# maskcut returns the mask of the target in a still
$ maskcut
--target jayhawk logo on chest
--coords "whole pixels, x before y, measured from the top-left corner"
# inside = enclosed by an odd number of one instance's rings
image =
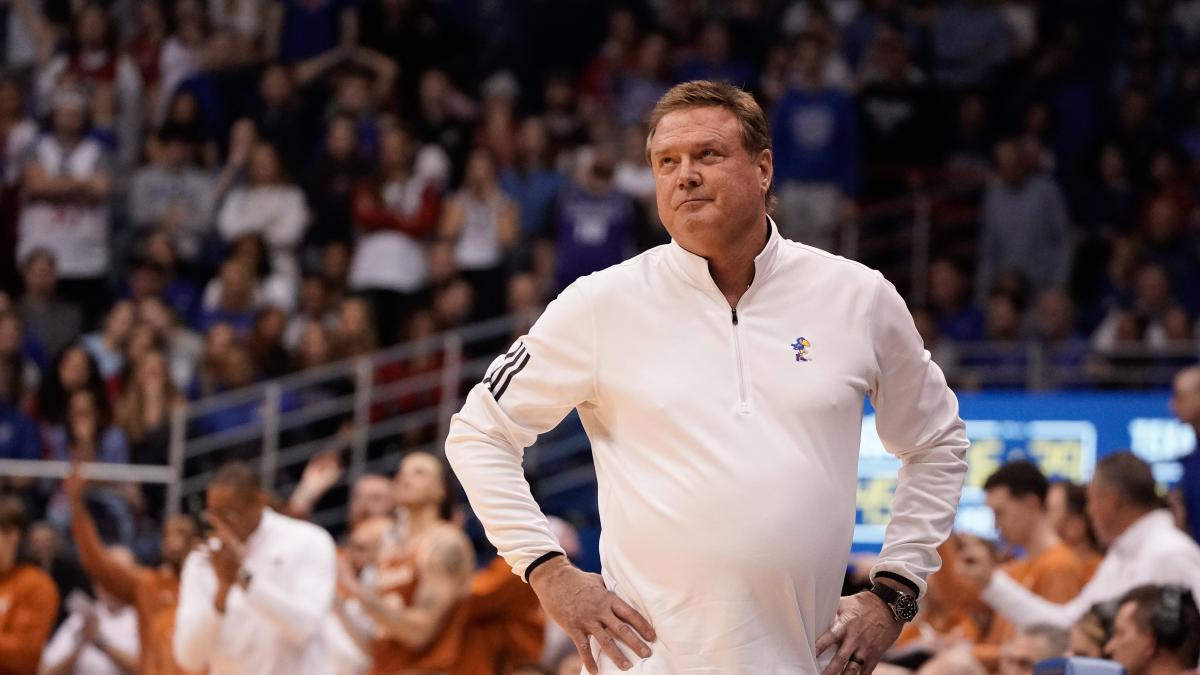
[[[806,337],[798,337],[791,347],[795,352],[795,361],[800,362],[807,362],[811,360],[810,353],[811,343]]]

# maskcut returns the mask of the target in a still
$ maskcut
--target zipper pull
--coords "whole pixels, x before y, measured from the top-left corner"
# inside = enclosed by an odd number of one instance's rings
[[[738,317],[737,313],[736,308],[731,308],[731,313],[732,323],[734,326],[738,325]]]

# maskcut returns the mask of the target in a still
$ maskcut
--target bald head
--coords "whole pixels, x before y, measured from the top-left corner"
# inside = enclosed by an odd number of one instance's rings
[[[1173,381],[1173,388],[1170,405],[1173,414],[1181,421],[1191,426],[1200,433],[1200,366],[1192,366],[1178,372]]]
[[[352,528],[364,521],[371,518],[381,516],[389,516],[395,511],[396,505],[392,483],[387,477],[375,474],[369,474],[361,477],[355,481],[350,498],[348,518]]]

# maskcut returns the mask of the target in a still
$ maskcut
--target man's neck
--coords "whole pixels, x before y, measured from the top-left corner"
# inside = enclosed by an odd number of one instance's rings
[[[1118,517],[1117,527],[1115,528],[1117,533],[1113,538],[1114,541],[1125,535],[1131,527],[1152,511],[1148,510],[1133,510],[1126,508],[1122,512]]]
[[[1043,519],[1038,522],[1026,547],[1026,554],[1027,558],[1031,559],[1035,558],[1051,548],[1059,544],[1062,541],[1049,525]]]
[[[1142,673],[1142,675],[1179,675],[1189,670],[1192,666],[1182,665],[1172,658],[1162,658],[1160,657],[1153,660]]]
[[[756,227],[754,236],[747,236],[725,248],[717,254],[707,257],[710,274],[718,288],[728,301],[731,307],[735,307],[754,279],[755,271],[754,259],[764,248],[770,232],[764,218],[762,228]]]

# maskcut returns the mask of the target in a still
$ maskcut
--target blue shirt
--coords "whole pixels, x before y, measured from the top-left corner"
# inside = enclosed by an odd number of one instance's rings
[[[859,171],[857,117],[852,100],[845,92],[829,88],[817,91],[791,89],[780,100],[772,115],[771,130],[775,161],[775,179],[780,182],[835,183],[844,195],[856,195],[859,183]]]
[[[527,235],[535,234],[544,230],[546,221],[552,214],[554,202],[560,191],[567,183],[565,176],[558,172],[540,169],[524,172],[509,168],[505,170],[500,177],[501,188],[517,203],[519,211],[519,224],[521,233]]]
[[[9,405],[0,405],[0,458],[7,459],[41,459],[40,440],[36,423],[17,408]]]

